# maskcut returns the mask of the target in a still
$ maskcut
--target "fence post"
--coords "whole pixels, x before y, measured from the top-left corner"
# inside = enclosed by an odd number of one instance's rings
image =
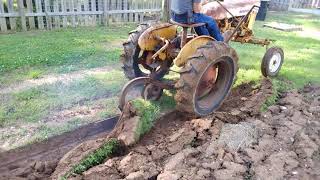
[[[45,0],[45,11],[46,17],[47,29],[51,30],[52,28],[52,19],[50,15],[49,14],[51,11],[50,6],[50,2],[49,0]]]
[[[88,9],[89,5],[89,1],[87,0],[85,0],[83,1],[84,5],[84,12],[88,12],[89,8]],[[89,26],[89,19],[88,15],[84,15],[84,22],[85,26]]]
[[[75,8],[75,5],[74,0],[71,0],[71,5],[70,6],[72,14],[73,14],[71,18],[72,26],[72,27],[76,27],[76,21],[75,10],[74,12]]]
[[[35,1],[36,5],[36,12],[38,13],[42,13],[43,11],[42,4],[41,0],[37,0]],[[38,16],[38,28],[40,29],[44,29],[44,27],[43,16]]]
[[[1,31],[6,32],[7,30],[6,18],[1,18],[0,16],[0,27]],[[4,11],[3,2],[0,0],[0,14],[3,13],[4,13]]]
[[[28,0],[26,1],[27,5],[27,9],[28,13],[33,13],[33,7],[32,0]],[[34,18],[36,17],[32,16],[28,18],[29,20],[29,25],[30,29],[35,29],[35,22]]]
[[[61,3],[61,9],[63,13],[66,13],[67,12],[66,8],[67,10],[67,4],[66,0],[62,0]],[[63,27],[67,27],[67,21],[68,23],[67,16],[65,15],[61,18],[63,18]]]
[[[16,19],[15,17],[11,17],[9,18],[10,28],[11,30],[15,30],[16,28]],[[14,12],[13,7],[13,0],[7,0],[8,13],[12,13]]]
[[[170,0],[164,0],[163,3],[163,21],[168,22],[170,21]]]
[[[25,9],[24,5],[23,0],[18,0],[18,5],[19,13],[21,20],[21,26],[23,31],[27,31],[26,21],[25,14]]]
[[[103,8],[104,14],[104,22],[108,27],[109,25],[109,15],[108,10],[109,4],[108,6],[109,0],[105,0],[103,1],[104,5],[103,7],[105,8]]]
[[[123,5],[124,9],[124,10],[128,10],[128,0],[124,0],[124,7]],[[129,21],[129,13],[127,13],[122,16],[124,16],[124,20],[125,22]]]
[[[95,13],[96,11],[96,0],[91,0],[91,12]],[[96,16],[98,15],[94,14],[91,16],[91,21],[92,21],[91,25],[94,26],[98,23],[96,23],[97,19]]]

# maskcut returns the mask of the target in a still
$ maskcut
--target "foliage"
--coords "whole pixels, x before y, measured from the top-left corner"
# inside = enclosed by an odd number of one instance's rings
[[[64,176],[63,179],[67,179],[69,177],[74,174],[80,174],[84,172],[92,167],[96,166],[100,164],[108,158],[112,157],[117,151],[119,149],[120,145],[117,139],[110,139],[98,149],[92,153],[87,156],[71,169],[71,171]]]

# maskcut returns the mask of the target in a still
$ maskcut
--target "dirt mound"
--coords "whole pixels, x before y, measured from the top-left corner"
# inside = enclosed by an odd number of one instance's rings
[[[283,94],[277,105],[271,106],[265,113],[260,113],[261,106],[272,92],[272,87],[270,81],[264,80],[261,87],[254,89],[248,84],[242,85],[234,90],[219,111],[210,116],[200,119],[193,119],[181,113],[175,112],[167,114],[157,121],[153,129],[141,139],[139,143],[128,149],[123,156],[108,159],[105,163],[90,169],[74,179],[155,179],[163,180],[170,179],[302,179],[318,179],[320,166],[320,87],[308,86],[301,91],[294,91]],[[45,161],[32,161],[28,164],[24,162],[25,168],[10,166],[5,177],[10,177],[10,173],[19,177],[33,179],[47,178],[55,171],[55,177],[67,166],[57,166]],[[84,143],[78,146],[79,153],[72,151],[73,159],[64,158],[59,163],[73,164],[96,148],[90,146],[95,143],[97,148],[104,140],[103,138]]]
[[[245,86],[233,92],[225,106],[218,112],[207,118],[191,120],[182,114],[172,113],[160,119],[151,132],[142,139],[140,143],[131,148],[127,155],[110,159],[103,164],[93,168],[83,174],[82,179],[157,179],[161,180],[184,179],[276,179],[316,179],[320,177],[320,118],[319,114],[320,110],[320,88],[314,87],[309,87],[300,92],[294,91],[283,94],[278,104],[269,108],[267,112],[261,114],[257,112],[258,106],[271,91],[270,84],[266,81],[260,90],[250,88]]]
[[[0,153],[0,179],[48,179],[52,174],[55,170],[60,159],[69,151],[80,144],[86,141],[94,139],[105,138],[115,125],[117,121],[117,117],[110,119],[90,124],[71,132],[67,133],[51,138],[47,141],[39,143],[34,144],[14,150],[6,152]]]

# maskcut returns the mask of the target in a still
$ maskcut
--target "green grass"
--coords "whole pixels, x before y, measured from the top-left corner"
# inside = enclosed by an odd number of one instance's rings
[[[300,15],[295,13],[277,12],[270,12],[265,22],[257,21],[254,28],[254,32],[256,37],[278,40],[273,44],[281,47],[284,49],[285,57],[285,62],[280,73],[281,78],[292,81],[294,88],[301,88],[309,82],[320,84],[320,61],[317,59],[320,59],[320,40],[315,38],[302,37],[299,32],[285,32],[267,28],[263,28],[262,25],[267,22],[275,21],[285,23],[298,24],[303,25],[304,29],[310,28],[314,28],[318,31],[320,31],[320,16],[306,15]],[[260,75],[261,77],[260,68],[261,61],[266,49],[255,45],[232,43],[232,47],[236,49],[240,58],[240,70],[238,76],[238,80],[237,84],[253,81],[258,81]]]
[[[112,97],[116,96],[119,92],[126,81],[121,71],[110,71],[112,72],[97,76],[89,76],[84,79],[73,81],[67,84],[60,82],[50,85],[44,85],[9,95],[2,95],[7,97],[10,100],[5,102],[0,102],[0,125],[5,126],[19,122],[37,122],[49,116],[51,112],[67,109],[79,104],[85,105],[90,102],[101,98]],[[114,99],[113,101],[106,103],[115,103]],[[5,97],[1,98],[5,100]]]
[[[5,35],[0,35],[0,88],[28,79],[37,79],[49,74],[64,73],[104,66],[113,66],[121,64],[118,60],[122,50],[121,43],[127,39],[129,30],[135,29],[133,25],[123,26],[68,29],[56,31],[40,31],[28,32]],[[12,126],[26,125],[36,126],[35,132],[30,139],[40,140],[76,127],[77,124],[87,123],[92,120],[81,121],[76,119],[72,119],[61,123],[61,127],[49,125],[42,121],[54,113],[78,106],[94,106],[97,100],[107,108],[97,115],[101,118],[107,118],[117,113],[118,100],[117,95],[126,81],[121,69],[98,75],[93,75],[66,83],[57,82],[14,93],[0,94],[0,126],[8,129]],[[306,29],[320,30],[320,16],[304,15],[295,13],[277,12],[269,12],[266,22],[257,21],[254,31],[256,37],[267,38],[278,40],[273,44],[283,48],[285,53],[285,62],[278,78],[273,80],[274,88],[274,95],[268,99],[263,109],[273,104],[278,99],[278,94],[288,88],[300,88],[309,82],[320,84],[320,50],[320,40],[316,38],[304,37],[302,32],[285,32],[261,27],[265,23],[274,21],[301,25]],[[253,82],[257,86],[261,78],[260,64],[266,49],[255,45],[231,43],[240,56],[240,68],[235,86],[245,83]],[[152,111],[157,110],[161,111],[174,108],[173,92],[166,92],[159,102],[153,102],[149,105]],[[146,125],[142,124],[138,134],[143,134],[150,127],[149,120],[152,116],[147,112],[141,112],[141,116],[145,117]],[[171,73],[172,78],[177,78],[177,74]],[[21,129],[20,136],[25,133]],[[293,83],[287,84],[287,79]],[[9,138],[6,134],[4,138]]]
[[[127,33],[135,27],[132,25],[125,25],[121,26],[101,27],[89,28],[67,29],[52,31],[38,31],[1,35],[0,36],[0,84],[8,84],[15,80],[22,80],[32,76],[33,72],[42,71],[42,74],[55,73],[64,73],[79,70],[109,65],[118,63],[119,56],[121,53],[121,43],[128,37]]]
[[[69,171],[62,179],[67,179],[71,176],[77,174],[81,174],[92,167],[93,167],[102,163],[106,159],[111,157],[116,153],[120,146],[119,142],[115,139],[110,139],[98,149],[94,151],[94,152],[90,154],[82,160]]]
[[[320,20],[319,15],[306,14],[290,12],[269,12],[268,15],[268,21],[274,21],[284,23],[289,23],[293,24],[300,25],[304,26],[304,28],[310,28],[319,29],[320,27]]]
[[[293,84],[288,82],[288,81],[281,79],[272,79],[272,85],[273,83],[272,91],[273,91],[271,96],[267,98],[263,105],[262,104],[261,111],[264,112],[269,108],[267,107],[269,107],[275,104],[278,100],[282,92],[283,94],[286,91],[293,89]]]
[[[132,103],[136,110],[137,110],[137,114],[140,118],[140,119],[136,133],[136,139],[138,139],[146,133],[150,131],[150,130],[153,126],[156,119],[160,112],[160,106],[158,106],[149,101],[146,101],[142,99],[136,99],[138,100],[133,100]]]
[[[1,139],[1,146],[5,145],[4,149],[10,149],[30,143],[44,140],[51,136],[60,134],[66,131],[69,131],[77,127],[97,120],[114,116],[119,113],[117,105],[118,101],[117,96],[125,82],[127,81],[119,67],[119,57],[122,52],[122,44],[128,37],[128,32],[135,28],[135,25],[128,25],[104,27],[94,27],[71,29],[65,29],[53,31],[34,31],[0,35],[0,88],[4,88],[28,79],[38,79],[48,75],[52,75],[76,71],[105,66],[110,66],[115,67],[115,70],[95,75],[90,75],[84,78],[77,79],[64,83],[59,81],[53,84],[46,84],[29,89],[19,91],[14,93],[0,94],[0,127],[8,130]],[[77,109],[77,107],[94,107],[98,105],[105,107],[102,111],[89,117],[83,117],[76,119],[66,117],[59,122],[59,126],[53,123],[47,124],[47,120],[55,114],[69,110]],[[17,127],[11,135],[9,132],[10,127]],[[34,129],[32,132],[28,130],[29,126]],[[20,140],[16,142],[11,141],[16,138]],[[26,134],[31,138],[25,139]],[[7,146],[8,142],[13,145]]]
[[[41,77],[42,73],[42,71],[36,70],[32,71],[30,71],[28,77],[32,79],[39,79]]]

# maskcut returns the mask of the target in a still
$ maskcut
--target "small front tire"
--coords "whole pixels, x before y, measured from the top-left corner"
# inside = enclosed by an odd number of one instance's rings
[[[261,71],[264,77],[273,77],[277,76],[280,71],[284,61],[284,53],[282,49],[278,47],[272,47],[268,49],[264,56],[262,60],[261,67]]]

